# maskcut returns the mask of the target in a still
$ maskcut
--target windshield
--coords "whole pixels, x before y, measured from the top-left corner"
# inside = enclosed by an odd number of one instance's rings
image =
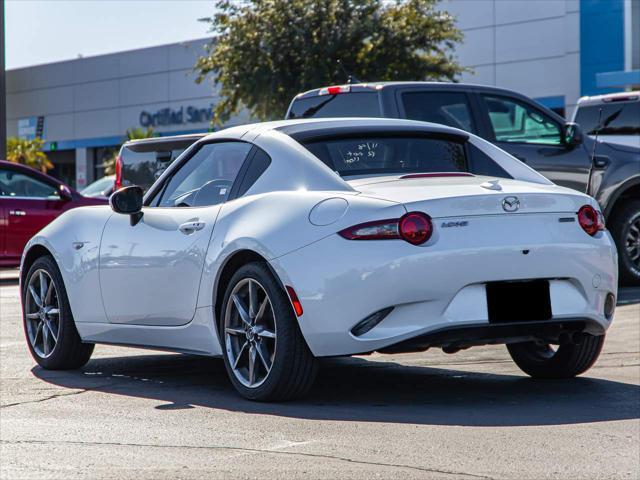
[[[597,129],[599,134],[604,135],[636,135],[640,134],[640,102],[637,101],[633,102],[619,102],[607,104],[584,106],[579,107],[575,120],[588,135],[595,135]],[[602,113],[600,122],[601,127],[598,131],[599,110],[602,109]]]
[[[304,143],[305,147],[325,164],[342,176],[377,174],[395,174],[429,172],[469,172],[464,143],[436,138],[408,136],[395,137],[385,136],[359,136],[347,138],[317,140]]]
[[[95,196],[102,195],[102,193],[112,187],[114,183],[114,176],[108,176],[100,179],[92,183],[85,188],[79,192],[84,196]]]

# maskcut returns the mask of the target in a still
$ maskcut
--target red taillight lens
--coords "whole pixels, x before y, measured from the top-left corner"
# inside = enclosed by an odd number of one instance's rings
[[[580,225],[586,233],[592,236],[596,234],[599,231],[605,230],[604,220],[601,213],[591,206],[589,205],[585,205],[578,210],[578,220]]]
[[[399,231],[401,238],[414,245],[419,245],[424,243],[429,240],[433,232],[431,218],[426,214],[419,212],[410,212],[401,217],[399,224]]]
[[[340,86],[332,86],[323,88],[319,90],[318,94],[319,96],[328,95],[336,95],[342,93],[349,93],[351,88],[349,85],[344,85]]]
[[[115,162],[115,183],[114,190],[118,190],[118,189],[122,188],[122,156],[118,155]]]
[[[402,239],[414,245],[419,245],[426,242],[432,236],[433,230],[431,220],[429,216],[423,213],[417,212],[409,212],[399,219],[391,219],[381,220],[359,224],[340,231],[338,234],[347,239],[352,240],[379,240]]]

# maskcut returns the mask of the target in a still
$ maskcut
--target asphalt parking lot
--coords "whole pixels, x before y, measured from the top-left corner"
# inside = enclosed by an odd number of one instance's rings
[[[547,479],[638,478],[640,463],[640,289],[625,289],[600,360],[585,376],[569,381],[534,381],[524,376],[511,362],[503,347],[482,347],[449,356],[439,351],[400,355],[375,355],[325,361],[315,388],[306,400],[282,404],[256,404],[238,398],[228,381],[221,360],[98,345],[93,358],[82,371],[48,372],[36,367],[24,343],[20,318],[17,280],[5,272],[0,278],[0,474],[2,479],[45,478],[362,478]]]

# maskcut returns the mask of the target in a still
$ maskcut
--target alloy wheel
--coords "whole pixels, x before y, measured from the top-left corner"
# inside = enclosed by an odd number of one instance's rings
[[[28,337],[33,350],[42,358],[47,358],[52,354],[58,341],[60,326],[60,310],[58,293],[52,278],[46,270],[38,269],[32,275],[28,282],[25,306],[25,312]]]
[[[632,265],[635,269],[640,270],[640,215],[638,215],[630,222],[625,240],[625,250]]]
[[[262,285],[253,278],[245,278],[236,284],[230,295],[226,308],[224,323],[225,346],[228,361],[236,378],[246,387],[255,388],[260,386],[267,378],[271,370],[275,356],[276,344],[276,321],[270,298]]]

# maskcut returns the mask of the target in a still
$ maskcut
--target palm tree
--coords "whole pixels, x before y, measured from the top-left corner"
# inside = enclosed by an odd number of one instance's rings
[[[41,138],[36,138],[29,140],[17,137],[9,137],[7,143],[7,160],[12,162],[26,165],[45,173],[54,166],[42,150],[44,142]]]
[[[155,134],[152,128],[143,129],[143,128],[134,127],[126,130],[126,141],[139,139],[150,138],[156,135]],[[104,171],[104,175],[111,175],[115,174],[115,164],[120,148],[119,148],[113,153],[114,154],[103,162]]]

